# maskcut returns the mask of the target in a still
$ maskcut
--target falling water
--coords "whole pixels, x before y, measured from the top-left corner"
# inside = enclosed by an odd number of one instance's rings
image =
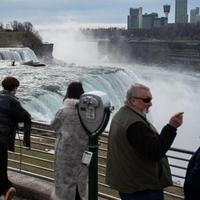
[[[48,62],[46,67],[36,67],[21,65],[11,66],[9,63],[1,64],[0,75],[1,80],[8,75],[16,76],[20,81],[21,85],[18,92],[18,96],[25,107],[31,113],[34,120],[49,122],[52,120],[55,113],[62,103],[62,99],[65,94],[67,86],[70,81],[77,80],[82,81],[86,91],[96,90],[100,90],[107,93],[116,112],[123,103],[127,88],[133,83],[138,82],[145,84],[150,87],[153,95],[153,105],[148,116],[155,125],[159,132],[174,113],[184,111],[184,124],[178,130],[178,134],[172,146],[187,149],[194,150],[200,145],[200,125],[198,115],[200,112],[200,106],[196,103],[200,102],[200,86],[199,88],[200,73],[198,72],[176,69],[175,70],[154,66],[142,65],[137,63],[125,64],[113,63],[100,55],[98,53],[97,43],[93,41],[89,41],[77,30],[74,31],[65,29],[58,30],[48,29],[42,29],[40,32],[45,41],[54,42],[54,50],[53,54],[56,59],[53,65]]]

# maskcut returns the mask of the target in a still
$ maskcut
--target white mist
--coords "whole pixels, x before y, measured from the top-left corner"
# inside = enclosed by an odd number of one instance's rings
[[[116,64],[102,64],[102,57],[98,54],[97,43],[93,41],[88,41],[80,32],[78,28],[70,27],[60,27],[58,30],[55,26],[53,29],[41,29],[40,32],[45,41],[52,42],[54,43],[54,57],[65,61],[68,63],[75,63],[75,65],[88,66],[95,64],[99,68],[100,64],[103,69],[110,67],[120,68],[126,71],[129,76],[128,80],[130,84],[136,81],[143,83],[150,87],[153,95],[153,105],[150,110],[150,117],[158,130],[160,131],[164,125],[168,122],[171,116],[177,112],[184,112],[184,121],[182,126],[178,130],[177,136],[173,144],[174,147],[192,150],[196,150],[200,143],[200,122],[199,118],[200,108],[199,104],[200,100],[200,87],[199,81],[200,77],[200,73],[191,71],[185,71],[181,65],[179,69],[173,69],[167,70],[164,68],[160,67],[140,65],[133,63],[129,65]],[[122,105],[125,97],[122,95],[118,97]],[[117,91],[118,94],[119,87],[115,88],[112,88],[112,91]],[[94,89],[100,86],[93,85]],[[111,96],[116,96],[115,94],[108,94]],[[124,90],[122,94],[126,93]]]

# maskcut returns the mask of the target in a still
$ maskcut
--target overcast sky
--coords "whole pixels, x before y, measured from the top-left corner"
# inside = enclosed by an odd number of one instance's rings
[[[174,22],[174,15],[175,0],[110,0],[0,0],[0,21],[4,23],[11,21],[16,20],[20,22],[29,21],[34,25],[55,24],[53,23],[59,24],[71,22],[72,23],[97,23],[120,24],[126,24],[127,16],[129,12],[129,7],[143,7],[143,13],[147,13],[156,12],[159,14],[159,17],[164,16],[163,9],[163,4],[171,4],[171,11],[169,15],[169,22]],[[200,0],[188,0],[188,14],[191,8],[200,7]]]

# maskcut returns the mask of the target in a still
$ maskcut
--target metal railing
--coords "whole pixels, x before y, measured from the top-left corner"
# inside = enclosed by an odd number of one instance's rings
[[[21,173],[47,180],[53,183],[54,179],[54,172],[53,167],[54,163],[53,158],[54,151],[55,137],[54,131],[51,130],[47,124],[39,123],[33,123],[31,138],[31,150],[28,149],[22,145],[22,136],[20,133],[17,140],[16,138],[15,152],[9,152],[9,169]],[[185,174],[187,165],[190,158],[193,153],[192,151],[184,150],[183,149],[171,148],[168,152],[167,157],[168,155],[170,166],[172,171],[172,175],[174,183],[174,187],[168,187],[164,194],[169,198],[166,199],[184,199],[183,194],[183,190],[182,186],[184,181]],[[99,196],[109,199],[113,200],[117,200],[119,199],[117,191],[112,190],[109,186],[105,184],[106,154],[107,156],[107,134],[105,133],[100,136],[99,142],[98,165],[98,178]]]

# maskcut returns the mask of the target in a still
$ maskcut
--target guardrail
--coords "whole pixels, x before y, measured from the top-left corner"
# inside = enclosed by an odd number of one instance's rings
[[[31,136],[31,146],[32,146],[30,150],[22,146],[22,139],[23,135],[19,133],[18,137],[16,140],[15,152],[9,152],[9,169],[21,173],[47,180],[53,183],[54,179],[54,172],[53,167],[54,163],[53,159],[55,139],[55,135],[54,133],[47,124],[39,123],[33,123],[32,131]],[[173,181],[175,185],[166,189],[165,194],[168,200],[179,199],[184,199],[183,194],[183,190],[182,186],[184,181],[185,174],[187,165],[190,158],[193,153],[192,151],[184,150],[183,149],[171,148],[167,154],[172,172]],[[106,156],[107,154],[107,134],[105,133],[100,136],[99,142],[98,165],[98,179],[99,195],[107,199],[113,200],[117,200],[119,199],[117,191],[113,190],[107,185],[105,183]]]

